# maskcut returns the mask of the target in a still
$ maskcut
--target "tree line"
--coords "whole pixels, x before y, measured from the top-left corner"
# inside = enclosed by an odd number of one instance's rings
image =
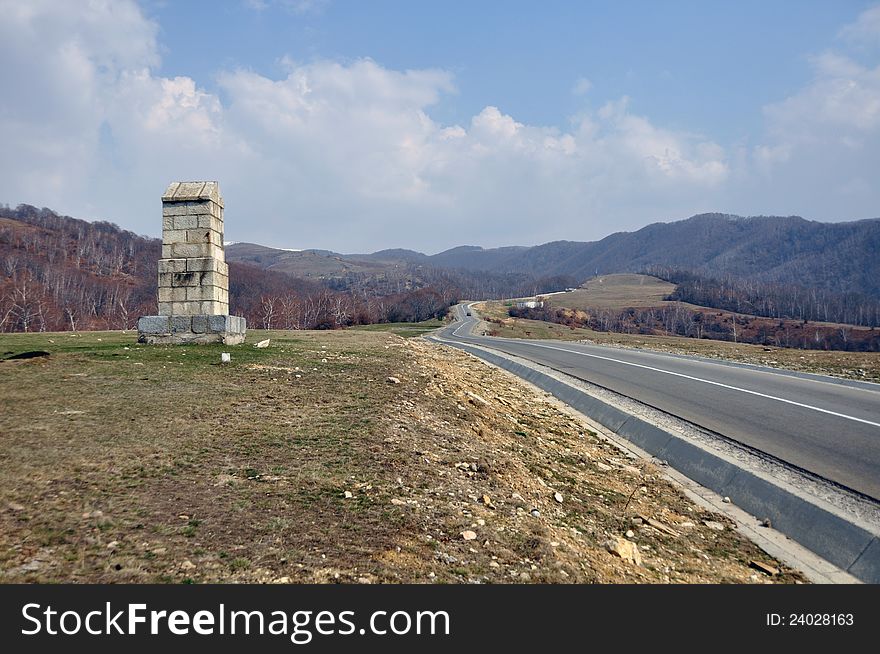
[[[731,276],[716,278],[681,269],[652,266],[645,269],[646,273],[678,285],[668,299],[740,313],[780,319],[830,322],[869,327],[880,327],[880,301],[868,296],[856,293],[837,292],[822,288],[783,283],[777,283]]]
[[[138,316],[157,314],[157,262],[161,253],[161,241],[137,235],[108,222],[86,222],[27,205],[12,209],[0,206],[0,331],[49,331],[135,328]],[[304,279],[242,263],[230,262],[230,312],[245,317],[250,326],[275,329],[335,329],[354,325],[387,322],[416,322],[445,315],[449,306],[464,298],[502,298],[547,292],[574,285],[572,277],[537,278],[524,274],[501,274],[439,269],[418,265],[402,266],[375,274],[356,273],[330,279]]]

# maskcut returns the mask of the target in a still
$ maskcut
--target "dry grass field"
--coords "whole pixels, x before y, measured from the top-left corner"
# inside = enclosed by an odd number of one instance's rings
[[[550,300],[553,306],[575,309],[618,309],[660,306],[666,303],[663,299],[675,290],[676,285],[651,276],[635,274],[613,274],[593,278],[574,291],[551,296]]]
[[[423,583],[508,582],[790,582],[803,580],[742,538],[727,520],[689,502],[648,463],[630,460],[531,387],[463,353],[389,333],[353,330],[334,332],[250,332],[245,346],[139,346],[133,333],[110,332],[0,335],[0,579],[4,582],[267,582]],[[641,558],[640,566],[608,552],[608,539],[625,541]],[[749,566],[752,560],[777,567],[781,572],[772,577]],[[46,354],[24,360],[8,357],[37,350]],[[252,343],[270,337],[270,347],[256,350]],[[223,350],[232,352],[232,363],[220,365]]]

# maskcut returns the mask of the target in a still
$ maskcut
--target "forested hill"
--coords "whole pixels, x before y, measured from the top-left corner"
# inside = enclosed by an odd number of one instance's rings
[[[511,273],[534,278],[560,276],[573,278],[581,282],[597,274],[641,272],[651,269],[686,270],[717,279],[730,278],[819,289],[837,293],[854,293],[880,299],[880,219],[835,223],[809,221],[799,217],[760,216],[747,218],[723,214],[701,214],[679,222],[651,224],[635,232],[618,232],[596,242],[557,241],[531,247],[507,247],[487,249],[476,246],[459,246],[434,255],[427,255],[409,250],[385,250],[370,254],[341,254],[323,251],[293,252],[238,243],[228,249],[228,258],[297,274],[296,268],[317,255],[342,267],[370,267],[382,264],[413,264],[436,269],[490,272],[497,274]]]
[[[160,240],[142,237],[108,222],[87,222],[25,204],[13,209],[0,206],[0,331],[30,331],[132,329],[139,316],[156,314],[157,262],[161,253]],[[239,259],[226,253],[230,268],[230,311],[246,318],[251,326],[291,329],[339,328],[357,324],[416,321],[445,315],[448,306],[463,297],[494,297],[531,294],[558,289],[575,283],[571,278],[535,279],[530,275],[453,272],[423,266],[365,262],[353,265],[330,253],[288,252],[254,246],[238,247]]]
[[[638,272],[656,266],[689,270],[717,277],[734,276],[739,278],[819,288],[837,292],[852,292],[880,298],[880,219],[840,223],[822,223],[795,217],[744,217],[716,214],[701,214],[679,222],[653,224],[634,232],[620,232],[595,242],[558,241],[525,249],[458,248],[429,257],[426,263],[439,267],[458,267],[470,269],[550,275],[566,275],[585,280],[597,273]]]

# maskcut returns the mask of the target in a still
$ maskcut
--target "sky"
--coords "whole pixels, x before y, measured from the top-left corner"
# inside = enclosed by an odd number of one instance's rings
[[[743,215],[799,215],[811,220],[836,221],[880,217],[880,3],[854,0],[696,1],[526,1],[232,0],[225,2],[158,0],[0,0],[0,204],[30,204],[88,220],[108,220],[143,235],[161,235],[161,193],[174,180],[218,180],[225,200],[226,239],[290,248],[319,248],[350,253],[402,246],[431,254],[458,245],[532,245],[555,240],[596,240],[609,234],[710,211]]]

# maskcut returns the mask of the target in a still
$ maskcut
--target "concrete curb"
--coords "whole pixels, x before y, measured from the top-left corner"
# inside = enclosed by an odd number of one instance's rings
[[[737,505],[757,517],[771,520],[773,527],[831,563],[867,583],[880,583],[880,541],[877,536],[816,504],[711,452],[702,449],[686,440],[616,408],[546,374],[481,348],[443,339],[437,341],[466,351],[522,378],[554,396],[659,459],[667,461],[670,466],[687,477],[721,495],[735,498]]]

